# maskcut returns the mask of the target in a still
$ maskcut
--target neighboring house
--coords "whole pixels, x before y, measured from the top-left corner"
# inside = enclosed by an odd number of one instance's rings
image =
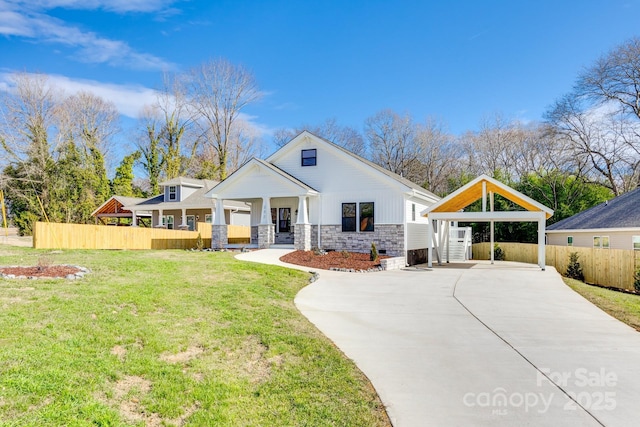
[[[640,250],[640,188],[639,188],[553,224],[547,228],[547,244],[552,245],[619,249]]]
[[[216,185],[219,181],[207,180],[202,180],[179,177],[160,183],[162,194],[124,206],[127,210],[131,211],[134,221],[136,220],[139,212],[151,212],[152,227],[162,227],[170,229],[182,229],[195,230],[197,222],[205,222],[212,223],[216,212],[216,206],[214,201],[203,195]],[[229,201],[224,204],[224,219],[229,224],[249,226],[249,221],[250,206],[242,202]]]
[[[137,204],[142,202],[147,199],[141,198],[129,197],[114,195],[90,214],[95,218],[96,224],[100,221],[103,225],[122,225],[121,220],[125,219],[129,220],[125,225],[132,225],[133,212],[124,207]],[[136,225],[143,225],[149,227],[151,226],[151,211],[139,210],[136,214]]]
[[[314,247],[330,250],[369,252],[372,243],[376,244],[378,251],[383,254],[406,257],[409,264],[426,261],[427,221],[419,213],[439,199],[436,195],[401,177],[326,140],[304,131],[265,160],[253,158],[207,193],[207,197],[216,199],[219,206],[230,201],[245,202],[251,204],[251,243],[260,248],[266,248],[276,244],[285,244],[301,250],[309,250]],[[219,249],[226,244],[226,218],[218,217],[214,222],[212,234],[212,246]]]

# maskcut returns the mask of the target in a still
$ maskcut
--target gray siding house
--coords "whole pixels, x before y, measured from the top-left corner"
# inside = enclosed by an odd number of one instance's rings
[[[640,188],[639,188],[553,224],[547,228],[547,244],[552,245],[601,248],[606,249],[628,249],[640,250]]]

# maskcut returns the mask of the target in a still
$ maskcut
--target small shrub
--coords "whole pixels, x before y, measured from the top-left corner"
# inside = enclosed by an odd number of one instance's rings
[[[342,250],[341,253],[342,257],[346,259],[350,258],[351,254],[347,251],[346,250]]]
[[[378,253],[376,246],[374,242],[373,241],[371,245],[370,256],[370,261],[376,262],[377,261],[379,256]]]
[[[584,276],[582,268],[578,260],[579,256],[577,252],[571,252],[569,255],[569,262],[567,267],[566,276],[575,280],[584,281]]]
[[[636,292],[640,293],[640,268],[639,268],[635,271],[634,278],[634,288]]]
[[[197,237],[196,244],[196,248],[198,251],[202,251],[204,248],[204,243],[200,233],[199,233]]]
[[[321,255],[325,255],[326,253],[327,252],[322,249],[317,247],[313,247],[312,249],[312,253],[313,251],[314,255],[316,255],[320,256]]]
[[[504,250],[500,247],[498,243],[495,243],[494,246],[494,260],[498,260],[500,261],[505,259],[505,254]]]

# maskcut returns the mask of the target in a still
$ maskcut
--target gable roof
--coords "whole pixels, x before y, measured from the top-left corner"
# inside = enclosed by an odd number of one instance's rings
[[[367,166],[404,186],[433,200],[439,200],[438,196],[415,183],[379,165],[353,153],[345,148],[338,145],[322,137],[316,135],[306,130],[304,130],[290,141],[267,158],[266,161],[270,163],[276,160],[290,147],[303,137],[308,136],[318,139],[328,145],[331,149],[336,150],[345,155]]]
[[[206,182],[210,181],[214,183],[218,183],[218,181],[207,180],[197,179],[182,177],[178,177],[159,183],[160,186],[180,185],[184,186],[197,187],[201,188],[204,187]]]
[[[139,203],[145,200],[144,198],[128,197],[124,196],[114,195],[107,200],[92,212],[91,216],[96,216],[112,214],[131,214],[131,212],[123,207]]]
[[[612,199],[553,224],[546,229],[549,231],[576,230],[622,228],[636,228],[640,227],[640,187]]]
[[[318,194],[317,190],[281,169],[274,165],[268,162],[254,157],[252,158],[235,171],[224,180],[205,193],[205,197],[210,198],[217,198],[219,193],[225,191],[246,174],[255,166],[266,171],[273,176],[280,182],[293,188],[298,188],[308,194]],[[234,197],[233,195],[228,197]]]
[[[483,197],[483,185],[485,185],[487,194],[491,192],[498,194],[529,211],[540,211],[544,212],[547,219],[553,215],[553,210],[543,205],[538,202],[503,183],[483,174],[479,176],[470,182],[424,210],[420,215],[425,216],[432,212],[457,212],[463,209],[479,199]]]
[[[126,209],[137,208],[148,210],[157,210],[161,209],[166,210],[193,209],[205,209],[214,207],[215,205],[210,198],[204,196],[205,194],[220,182],[212,180],[195,180],[189,179],[189,181],[197,181],[201,187],[192,194],[182,201],[164,201],[164,194],[154,196],[131,205],[126,205]],[[245,202],[233,201],[229,200],[224,203],[224,207],[227,208],[250,211],[250,207]],[[179,185],[174,183],[168,185]]]

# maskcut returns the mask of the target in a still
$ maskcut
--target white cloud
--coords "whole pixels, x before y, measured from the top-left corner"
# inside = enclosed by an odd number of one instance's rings
[[[167,10],[170,4],[175,3],[175,0],[7,0],[7,2],[19,5],[23,7],[26,6],[43,10],[48,10],[56,8],[63,8],[81,10],[95,10],[100,9],[119,13],[134,12],[161,12]]]
[[[140,85],[106,83],[93,80],[81,79],[74,79],[66,76],[58,75],[47,75],[48,83],[53,87],[62,91],[67,95],[75,94],[82,91],[89,92],[115,104],[116,107],[120,114],[132,118],[137,118],[142,109],[145,105],[149,105],[155,102],[157,91]],[[10,91],[14,86],[13,73],[7,72],[0,72],[0,91]]]
[[[80,62],[99,63],[105,63],[110,65],[135,69],[154,70],[169,70],[176,67],[172,64],[151,54],[138,52],[125,42],[101,37],[94,32],[84,31],[61,20],[41,12],[38,3],[26,5],[19,1],[13,2],[0,0],[0,33],[8,36],[23,37],[49,43],[55,43],[77,48],[77,53],[72,57]],[[160,1],[141,0],[132,2],[132,7],[151,7],[159,3],[167,3]],[[80,2],[73,0],[58,0],[51,2],[46,2],[48,6],[59,4],[63,6]],[[98,1],[89,1],[88,5],[107,3]],[[115,3],[127,3],[125,1]],[[145,11],[140,9],[130,9],[137,10]]]

